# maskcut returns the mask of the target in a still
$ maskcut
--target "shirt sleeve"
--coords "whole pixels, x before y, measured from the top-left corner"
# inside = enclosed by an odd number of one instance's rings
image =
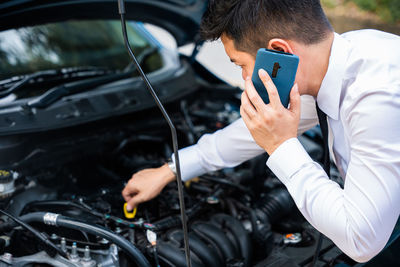
[[[208,172],[215,171],[224,168],[236,166],[265,152],[262,148],[257,145],[251,135],[242,119],[239,119],[226,127],[212,134],[207,134],[201,137],[197,144],[179,150],[179,154],[181,170],[182,180],[186,181],[190,179],[204,174]],[[301,101],[301,118],[298,131],[299,135],[316,125],[318,121],[315,109],[315,100],[310,96],[302,96]],[[174,159],[172,154],[172,159]]]
[[[247,160],[265,152],[262,148],[257,145],[245,125],[241,118],[228,126],[212,134],[203,135],[195,145],[179,150],[179,156],[181,163],[181,174],[184,181],[211,171],[215,171],[224,168],[236,166]]]
[[[398,86],[395,94],[385,89],[372,92],[367,91],[353,99],[344,114],[346,118],[345,125],[350,142],[351,155],[345,179],[344,189],[329,179],[319,164],[313,161],[308,155],[297,139],[291,139],[282,144],[268,159],[267,164],[271,169],[286,186],[303,215],[313,226],[329,238],[345,253],[356,261],[365,262],[369,260],[382,250],[387,242],[399,217],[400,207],[400,101],[392,101],[400,98]]]

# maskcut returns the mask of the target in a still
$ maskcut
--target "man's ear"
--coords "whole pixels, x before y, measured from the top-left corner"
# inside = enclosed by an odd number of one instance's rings
[[[268,44],[268,49],[272,50],[276,50],[279,51],[293,54],[293,50],[290,44],[286,40],[277,38],[274,38],[270,40]]]

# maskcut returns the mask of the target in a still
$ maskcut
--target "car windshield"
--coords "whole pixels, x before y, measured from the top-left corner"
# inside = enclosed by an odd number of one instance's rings
[[[84,66],[99,67],[116,70],[122,70],[131,62],[125,49],[121,30],[121,26],[119,20],[92,20],[90,21],[72,21],[53,23],[42,25],[9,30],[0,32],[0,80],[2,80],[16,76],[29,74],[44,70],[80,67]],[[128,22],[127,29],[131,44],[137,56],[149,49],[156,46],[151,40],[151,38],[146,38],[146,32],[140,23],[132,22]],[[147,71],[153,71],[161,67],[161,59],[158,53],[155,53],[144,66]]]

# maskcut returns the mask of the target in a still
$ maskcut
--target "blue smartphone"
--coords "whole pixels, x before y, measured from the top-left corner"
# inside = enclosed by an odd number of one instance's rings
[[[299,57],[293,54],[262,48],[257,51],[257,53],[255,65],[252,77],[252,81],[258,93],[265,103],[268,104],[269,103],[269,99],[267,91],[263,83],[260,79],[258,73],[259,69],[264,69],[268,73],[275,85],[278,91],[283,106],[287,108],[289,104],[290,99],[289,95],[294,83],[299,62]]]

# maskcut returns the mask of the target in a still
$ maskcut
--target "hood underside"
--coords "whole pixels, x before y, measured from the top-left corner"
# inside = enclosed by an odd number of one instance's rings
[[[5,30],[9,29],[74,19],[119,19],[117,0],[71,0],[67,1],[57,0],[13,0],[9,1],[3,1],[0,5],[0,30]],[[159,26],[170,32],[175,38],[179,46],[196,41],[198,34],[198,30],[202,15],[206,7],[207,0],[126,0],[126,19],[147,22]]]

